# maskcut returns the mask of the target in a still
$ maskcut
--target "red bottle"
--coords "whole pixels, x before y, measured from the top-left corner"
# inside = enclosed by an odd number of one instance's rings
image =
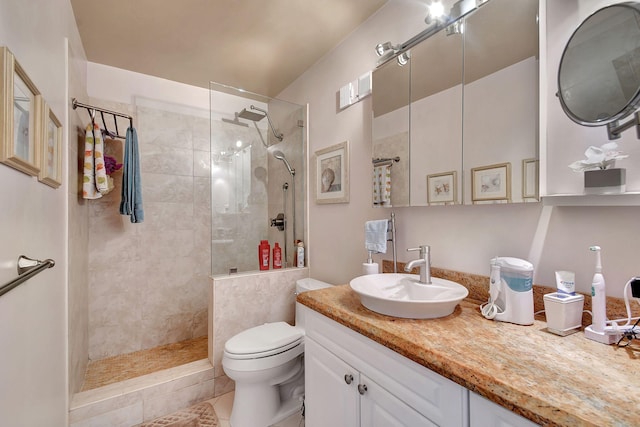
[[[259,247],[258,245],[259,255],[259,270],[269,270],[270,262],[270,246],[268,240],[261,240]]]
[[[281,249],[279,245],[280,244],[276,242],[273,249],[273,269],[278,269],[282,268],[282,254]]]

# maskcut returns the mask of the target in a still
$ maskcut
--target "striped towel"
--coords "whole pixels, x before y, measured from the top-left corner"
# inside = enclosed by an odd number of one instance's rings
[[[96,124],[90,124],[86,126],[83,177],[83,198],[88,199],[97,199],[102,197],[102,195],[108,193],[109,189],[104,161],[104,144],[99,126]]]

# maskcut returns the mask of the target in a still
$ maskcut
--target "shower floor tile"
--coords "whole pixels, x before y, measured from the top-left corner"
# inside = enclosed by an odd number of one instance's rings
[[[84,383],[81,391],[85,391],[126,380],[140,376],[207,358],[208,346],[207,335],[199,338],[192,339],[126,354],[89,362],[85,376]]]

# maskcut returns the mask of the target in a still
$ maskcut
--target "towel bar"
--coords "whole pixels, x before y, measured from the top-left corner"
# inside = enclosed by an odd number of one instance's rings
[[[91,117],[92,124],[95,124],[95,113],[96,111],[100,112],[104,128],[105,131],[112,136],[122,139],[126,139],[126,137],[119,134],[118,126],[116,117],[121,117],[129,120],[130,127],[133,128],[133,120],[132,116],[121,113],[114,111],[101,108],[78,102],[76,98],[72,98],[72,105],[73,109],[80,107],[87,109]],[[108,129],[104,117],[104,113],[112,115],[114,120],[116,131],[114,136]]]
[[[51,259],[47,259],[43,261],[32,259],[23,255],[21,255],[18,259],[17,267],[18,275],[17,277],[1,286],[0,287],[0,297],[42,271],[55,265],[55,261]]]

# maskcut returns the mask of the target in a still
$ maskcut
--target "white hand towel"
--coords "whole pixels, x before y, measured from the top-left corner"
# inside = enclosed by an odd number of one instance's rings
[[[379,253],[386,253],[387,245],[387,234],[388,220],[384,219],[385,220],[377,220],[367,221],[365,224],[365,249]]]

